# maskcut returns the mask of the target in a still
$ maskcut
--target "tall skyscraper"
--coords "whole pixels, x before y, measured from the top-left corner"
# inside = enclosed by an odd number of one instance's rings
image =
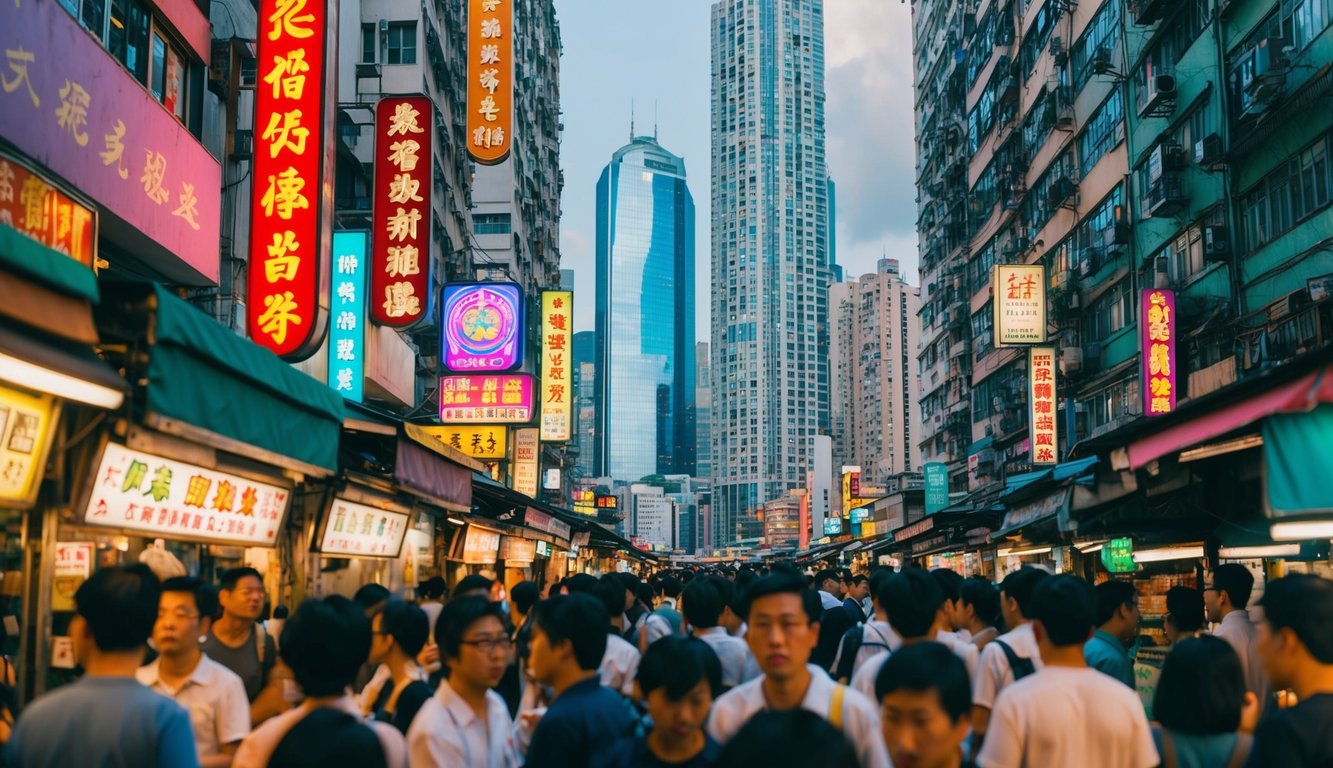
[[[702,479],[711,479],[711,447],[712,401],[710,355],[710,346],[708,342],[697,342],[695,346],[696,352],[696,377],[695,414],[696,436],[696,465],[695,476]]]
[[[653,474],[695,474],[695,444],[694,203],[687,186],[684,160],[662,148],[654,137],[635,137],[615,153],[597,184],[596,287],[596,424],[594,469],[597,475],[632,481]]]
[[[734,539],[764,503],[804,484],[814,437],[827,418],[829,391],[827,363],[819,344],[827,342],[827,292],[830,279],[828,185],[825,151],[824,25],[822,0],[721,0],[712,5],[712,361],[714,406],[712,436],[714,526],[723,537],[715,545]]]
[[[576,395],[574,418],[574,444],[578,452],[578,458],[575,468],[575,479],[595,477],[594,464],[596,424],[595,334],[592,330],[574,333],[572,341],[573,384]]]

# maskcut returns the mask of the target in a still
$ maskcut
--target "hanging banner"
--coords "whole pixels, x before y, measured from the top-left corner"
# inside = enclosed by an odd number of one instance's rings
[[[333,234],[333,253],[330,263],[332,274],[331,320],[328,349],[328,384],[349,400],[361,403],[363,396],[365,353],[365,304],[366,232],[340,231]]]
[[[90,269],[94,267],[96,256],[97,220],[95,208],[73,198],[46,178],[7,152],[0,151],[0,223],[10,226],[45,246],[72,258]]]
[[[470,0],[468,10],[468,32],[467,145],[470,156],[479,164],[496,165],[507,157],[512,139],[512,112],[514,69],[512,0]]]
[[[507,442],[508,428],[501,425],[485,425],[479,426],[457,425],[429,426],[420,427],[420,432],[431,437],[448,446],[463,453],[472,458],[482,460],[494,460],[507,458]]]
[[[1029,421],[1031,433],[1031,458],[1034,465],[1058,464],[1059,456],[1056,410],[1057,399],[1055,349],[1051,347],[1031,347],[1029,351],[1029,398],[1030,406]]]
[[[947,507],[949,503],[949,483],[948,468],[946,464],[937,462],[924,464],[924,479],[925,487],[924,494],[925,514],[930,515],[940,511]]]
[[[504,560],[507,567],[519,567],[523,564],[530,563],[535,560],[536,550],[536,545],[534,541],[512,536],[504,536],[501,541],[499,559]]]
[[[524,326],[523,295],[519,285],[512,283],[452,283],[444,285],[440,319],[441,359],[446,370],[458,373],[480,372],[497,373],[514,370],[522,365],[524,354]]]
[[[542,370],[540,440],[552,442],[562,442],[570,439],[573,389],[571,360],[572,328],[572,291],[543,291],[542,296]]]
[[[251,172],[253,183],[247,313],[249,337],[257,344],[287,359],[302,360],[318,348],[323,330],[319,302],[321,280],[320,257],[330,250],[334,152],[327,141],[335,136],[331,90],[335,79],[328,70],[336,47],[337,4],[297,0],[260,0],[258,5],[257,82],[254,100],[254,148]]]
[[[1045,342],[1047,338],[1047,319],[1045,266],[1039,265],[996,265],[993,269],[992,283],[994,320],[994,336],[996,346],[1035,344]]]
[[[1162,415],[1174,411],[1176,407],[1176,355],[1175,336],[1176,324],[1175,299],[1173,291],[1164,289],[1149,289],[1142,291],[1140,301],[1142,350],[1142,375],[1144,414],[1149,417]]]
[[[534,428],[527,428],[514,430],[514,447],[512,463],[512,486],[514,490],[527,496],[535,498],[538,492],[539,476],[539,445],[538,430]]]
[[[47,457],[51,434],[55,420],[56,403],[50,395],[36,395],[0,386],[0,508],[32,506],[35,502]]]
[[[525,374],[506,374],[494,376],[442,376],[439,390],[440,420],[446,424],[469,423],[527,423],[533,419],[534,383],[533,377]]]
[[[397,558],[401,551],[409,525],[411,515],[405,512],[385,509],[357,503],[335,497],[324,520],[317,550],[326,557],[358,557]]]
[[[429,300],[430,274],[433,107],[427,96],[380,98],[375,111],[375,147],[372,231],[373,235],[372,264],[370,269],[371,317],[376,324],[399,328],[410,326],[425,317]]]

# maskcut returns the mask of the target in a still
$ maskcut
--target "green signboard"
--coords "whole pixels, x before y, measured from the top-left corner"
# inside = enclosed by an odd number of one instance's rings
[[[947,465],[943,463],[927,463],[924,467],[925,493],[925,514],[930,515],[942,510],[949,505],[949,493],[948,486],[949,482]]]
[[[1131,573],[1137,571],[1137,564],[1134,559],[1132,538],[1115,538],[1106,543],[1101,551],[1102,564],[1109,573]]]

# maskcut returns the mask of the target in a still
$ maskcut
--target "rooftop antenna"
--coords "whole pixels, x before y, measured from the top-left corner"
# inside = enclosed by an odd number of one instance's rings
[[[631,143],[633,142],[635,137],[634,122],[634,100],[631,96],[631,113],[630,130],[630,134],[629,138]]]
[[[657,108],[657,101],[655,98],[654,103],[654,126],[653,137],[656,142],[658,139],[658,131]]]

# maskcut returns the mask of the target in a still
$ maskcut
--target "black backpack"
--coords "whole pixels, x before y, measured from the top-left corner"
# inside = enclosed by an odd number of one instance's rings
[[[841,655],[834,676],[837,681],[845,680],[850,681],[855,671],[855,663],[860,651],[863,647],[876,648],[892,651],[886,642],[873,642],[865,643],[864,638],[864,629],[869,625],[862,625],[858,624],[845,632],[841,641]],[[881,641],[886,639],[881,636]]]
[[[375,731],[358,718],[342,710],[320,707],[313,710],[285,735],[271,754],[267,765],[285,768],[387,768],[387,760],[381,743]]]
[[[994,642],[1001,648],[1012,670],[1015,682],[1036,672],[1035,663],[1029,658],[1018,656],[1014,650],[1006,643],[1000,640],[995,640]]]

